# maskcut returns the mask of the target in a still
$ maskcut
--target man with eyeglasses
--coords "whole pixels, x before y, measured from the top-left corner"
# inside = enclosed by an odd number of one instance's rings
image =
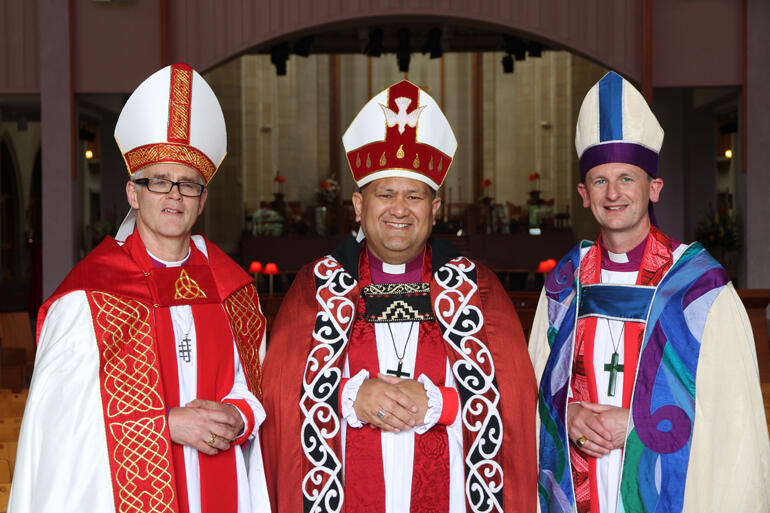
[[[259,400],[265,324],[252,278],[203,236],[190,233],[207,200],[207,185],[227,152],[224,116],[213,92],[200,75],[181,62],[154,73],[137,88],[125,104],[114,133],[128,168],[127,198],[131,208],[115,239],[108,237],[78,265],[42,307],[38,319],[38,353],[19,440],[16,469],[8,511],[12,513],[66,511],[154,511],[204,513],[269,511],[258,432],[265,415]]]

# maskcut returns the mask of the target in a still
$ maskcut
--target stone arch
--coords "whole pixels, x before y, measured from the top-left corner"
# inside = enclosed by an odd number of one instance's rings
[[[493,0],[485,2],[449,2],[437,0],[403,2],[400,7],[389,7],[379,0],[359,0],[353,10],[347,2],[287,0],[266,0],[257,7],[254,2],[200,3],[194,8],[183,2],[173,4],[171,32],[172,60],[186,60],[199,69],[209,69],[243,53],[264,52],[273,45],[313,34],[328,34],[340,36],[372,25],[408,27],[417,24],[447,24],[476,29],[485,33],[514,34],[543,43],[553,48],[572,51],[639,81],[642,73],[642,0],[598,0],[590,3],[561,0]],[[352,44],[341,37],[337,37],[338,49],[327,53],[360,53],[360,39]]]

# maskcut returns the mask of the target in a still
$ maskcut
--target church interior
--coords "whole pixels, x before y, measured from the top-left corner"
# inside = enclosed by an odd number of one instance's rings
[[[331,251],[345,236],[358,230],[350,197],[355,190],[340,136],[368,98],[404,77],[432,95],[447,115],[459,143],[452,168],[439,191],[442,204],[433,232],[492,269],[506,288],[527,331],[551,259],[557,259],[581,239],[596,239],[597,228],[589,210],[583,208],[576,189],[580,174],[574,143],[577,114],[586,91],[610,69],[637,84],[666,132],[658,170],[666,185],[656,211],[662,229],[680,241],[700,240],[729,272],[748,311],[754,333],[767,414],[770,418],[770,337],[768,333],[770,217],[770,8],[765,0],[598,0],[591,2],[520,0],[476,2],[414,1],[304,2],[300,0],[224,3],[209,0],[83,0],[0,1],[6,28],[0,35],[0,512],[12,477],[16,437],[34,360],[36,311],[72,267],[105,237],[114,235],[127,211],[125,162],[112,136],[119,112],[131,91],[150,73],[172,62],[185,61],[206,78],[222,105],[227,127],[228,153],[210,186],[207,205],[193,232],[204,233],[255,277],[269,323],[300,266]]]

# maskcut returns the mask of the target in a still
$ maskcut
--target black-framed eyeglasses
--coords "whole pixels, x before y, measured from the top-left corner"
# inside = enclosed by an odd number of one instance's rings
[[[181,195],[189,197],[200,197],[205,189],[205,185],[199,183],[182,181],[173,181],[161,178],[141,178],[133,180],[133,183],[146,186],[150,192],[161,193],[169,193],[176,185]]]

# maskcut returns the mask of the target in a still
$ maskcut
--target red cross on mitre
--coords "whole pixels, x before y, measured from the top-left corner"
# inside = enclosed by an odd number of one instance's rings
[[[370,100],[354,119],[343,137],[347,158],[356,183],[361,186],[380,178],[398,176],[416,179],[425,182],[435,190],[442,184],[449,168],[456,148],[456,141],[448,122],[435,101],[426,93],[408,81],[404,80],[389,87]]]

